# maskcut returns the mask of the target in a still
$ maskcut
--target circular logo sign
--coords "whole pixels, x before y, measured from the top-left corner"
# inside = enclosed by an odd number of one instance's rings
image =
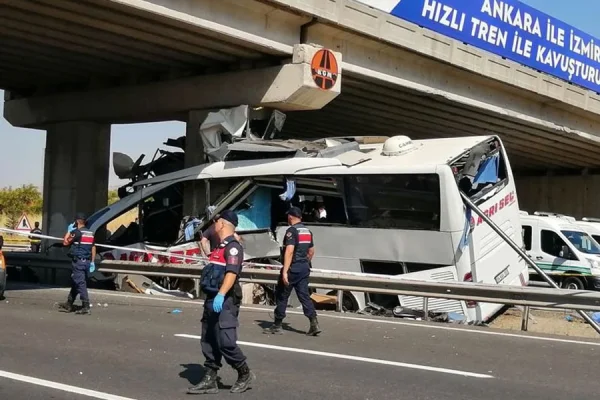
[[[339,70],[337,61],[333,53],[330,50],[322,49],[316,52],[311,61],[311,69],[313,81],[319,88],[327,90],[331,89],[335,84],[338,78]]]

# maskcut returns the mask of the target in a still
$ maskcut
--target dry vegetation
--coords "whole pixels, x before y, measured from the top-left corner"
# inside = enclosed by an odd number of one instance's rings
[[[128,226],[132,222],[138,217],[138,209],[137,207],[133,209],[117,218],[116,218],[107,225],[107,229],[111,232],[115,232],[121,225]]]
[[[574,311],[570,310],[555,310],[551,311],[536,309],[530,310],[530,320],[528,326],[528,332],[533,333],[578,337],[598,338],[598,334]],[[491,328],[510,330],[515,330],[520,331],[521,327],[522,313],[520,309],[512,307],[490,324]]]

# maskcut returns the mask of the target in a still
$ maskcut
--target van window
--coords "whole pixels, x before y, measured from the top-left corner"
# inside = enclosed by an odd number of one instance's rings
[[[592,235],[592,237],[595,241],[596,239],[596,242],[600,243],[600,235]]]
[[[567,243],[556,233],[552,231],[546,230],[541,230],[541,248],[543,252],[558,258],[565,258],[560,255],[563,246],[567,246]],[[578,258],[574,254],[570,254],[566,259],[577,260]]]
[[[352,226],[364,228],[406,229],[435,230],[440,230],[440,183],[438,174],[418,174],[386,175],[378,174],[376,175],[361,175],[344,177],[345,192],[349,221]]]
[[[598,245],[587,233],[578,231],[572,231],[562,230],[563,235],[565,235],[570,242],[580,251],[587,254],[600,254],[600,248]]]
[[[526,250],[531,250],[532,240],[532,226],[522,225],[522,232],[523,242]]]

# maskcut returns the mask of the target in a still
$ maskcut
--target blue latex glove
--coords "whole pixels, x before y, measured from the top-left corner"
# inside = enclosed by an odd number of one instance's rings
[[[96,268],[95,267],[95,263],[93,262],[91,262],[89,268],[89,272],[92,273],[94,272]]]
[[[214,298],[213,303],[213,311],[216,312],[221,312],[223,304],[225,297],[220,293]]]
[[[75,230],[76,229],[75,224],[76,223],[71,223],[67,228],[67,229],[69,233]]]

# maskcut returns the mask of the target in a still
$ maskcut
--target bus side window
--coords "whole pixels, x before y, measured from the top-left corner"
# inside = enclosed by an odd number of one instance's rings
[[[344,177],[349,221],[351,226],[362,228],[440,230],[440,189],[439,176],[435,174],[400,174],[396,175],[374,174],[372,175],[351,175]]]
[[[522,229],[523,243],[525,247],[525,250],[531,250],[532,240],[532,226],[522,225]]]

